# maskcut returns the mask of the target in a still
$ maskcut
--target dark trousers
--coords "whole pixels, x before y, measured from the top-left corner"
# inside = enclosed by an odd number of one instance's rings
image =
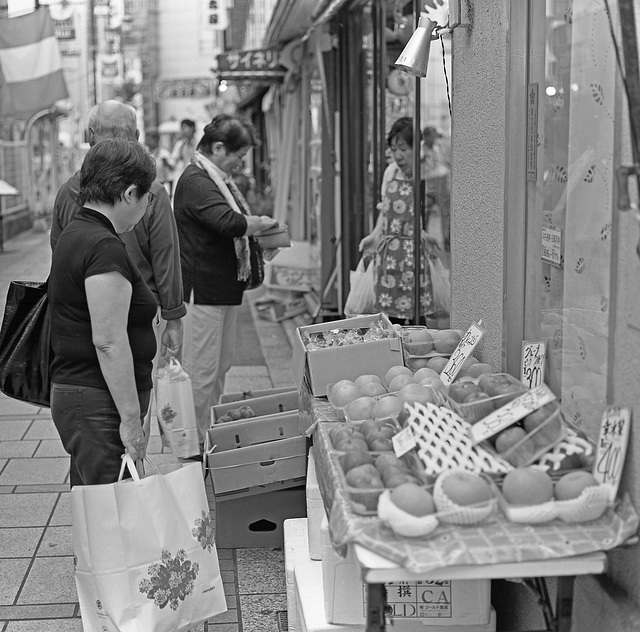
[[[71,455],[70,472],[70,486],[115,483],[118,478],[125,449],[119,434],[120,417],[109,391],[91,387],[53,383],[51,390],[51,407],[52,417],[65,449]],[[149,405],[151,391],[138,392],[141,414],[141,425]]]

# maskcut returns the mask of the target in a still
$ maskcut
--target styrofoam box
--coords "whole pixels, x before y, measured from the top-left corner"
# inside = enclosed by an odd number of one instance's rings
[[[384,374],[390,367],[404,364],[401,338],[393,332],[392,337],[343,346],[337,346],[307,351],[301,333],[311,333],[326,332],[335,329],[352,329],[369,327],[382,320],[390,331],[393,327],[384,313],[369,315],[298,327],[293,341],[292,368],[293,377],[300,390],[306,374],[312,394],[316,397],[326,396],[327,386],[343,379],[353,380],[363,374],[371,373],[371,367],[376,367],[376,374]]]
[[[297,564],[309,562],[308,538],[307,533],[307,517],[284,520],[284,554],[286,579],[288,626],[289,632],[300,632],[301,626],[295,588],[294,569]]]
[[[433,627],[452,630],[452,626],[466,630],[466,626],[486,626],[491,624],[491,605],[490,601],[491,583],[490,579],[446,581],[419,579],[414,582],[392,582],[385,584],[387,591],[387,604],[392,610],[390,617],[405,630],[423,630],[428,626],[429,632],[433,632]],[[334,550],[330,539],[328,521],[322,520],[322,559],[325,611],[327,622],[338,624],[358,624],[366,622],[366,587],[362,580],[361,569],[351,548],[346,558],[340,557]]]
[[[294,574],[298,615],[301,626],[301,632],[364,632],[366,628],[365,624],[348,625],[344,624],[331,624],[326,621],[323,603],[327,598],[323,593],[323,574],[321,562],[312,561],[307,563],[299,563],[295,565]],[[491,607],[489,624],[483,625],[458,626],[454,627],[441,625],[436,621],[425,626],[420,623],[418,627],[396,619],[393,628],[387,627],[394,630],[403,631],[420,630],[424,632],[496,632],[496,611]]]
[[[306,484],[306,496],[308,527],[308,548],[310,560],[322,560],[321,525],[323,518],[326,514],[322,497],[320,493],[316,472],[315,460],[313,454],[313,448],[310,448],[309,453],[308,460]]]

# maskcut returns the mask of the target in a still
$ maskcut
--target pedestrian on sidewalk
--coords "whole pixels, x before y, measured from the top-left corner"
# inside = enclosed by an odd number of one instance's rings
[[[128,452],[135,461],[145,456],[146,446],[143,422],[149,406],[152,383],[152,368],[156,347],[153,323],[157,308],[156,300],[118,235],[132,230],[155,197],[150,188],[156,176],[155,163],[147,151],[136,141],[109,139],[96,144],[89,151],[82,165],[77,201],[82,207],[60,236],[53,254],[48,290],[52,318],[51,413],[65,450],[70,454],[70,486],[113,483],[117,481],[123,453]]]
[[[183,295],[178,236],[173,212],[167,191],[156,178],[151,187],[154,200],[148,205],[141,221],[135,226],[134,230],[121,235],[129,254],[156,298],[158,313],[154,323],[157,345],[152,372],[155,387],[157,380],[157,370],[160,360],[169,354],[181,358],[183,329],[181,319],[186,313]],[[114,100],[110,100],[93,107],[89,114],[89,142],[91,146],[102,140],[112,138],[124,138],[136,142],[139,136],[135,111],[132,107]],[[50,239],[53,252],[63,230],[82,207],[78,200],[80,180],[80,172],[76,172],[60,189],[55,199]],[[145,433],[149,438],[150,413],[145,424]]]
[[[252,215],[244,198],[233,181],[233,176],[242,168],[244,155],[257,143],[252,124],[233,116],[223,114],[215,117],[206,127],[195,154],[180,178],[175,190],[174,206],[179,238],[185,300],[188,304],[184,340],[184,367],[191,378],[201,449],[210,421],[211,406],[217,404],[224,389],[225,378],[235,359],[237,315],[251,274],[248,236],[276,225],[278,221],[267,216]]]

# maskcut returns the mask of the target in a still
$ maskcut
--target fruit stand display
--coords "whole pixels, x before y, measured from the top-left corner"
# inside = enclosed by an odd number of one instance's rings
[[[424,328],[391,326],[381,314],[351,327],[355,319],[314,326],[311,332],[299,331],[300,345],[293,371],[299,386],[301,424],[312,438],[318,483],[328,519],[332,545],[340,552],[356,544],[411,572],[422,575],[449,567],[504,564],[563,558],[614,549],[634,537],[638,528],[638,516],[627,495],[616,496],[616,491],[592,476],[596,445],[565,419],[559,405],[546,385],[527,390],[518,380],[478,361],[471,353],[477,340],[460,331],[435,332]],[[341,363],[330,373],[322,373],[323,384],[314,383],[314,352],[329,350],[334,344],[339,347]],[[393,355],[395,338],[402,342],[401,362]],[[351,348],[357,361],[349,365]],[[372,355],[365,361],[368,344]]]

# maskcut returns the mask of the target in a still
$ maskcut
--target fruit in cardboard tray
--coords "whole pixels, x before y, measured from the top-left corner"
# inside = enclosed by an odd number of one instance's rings
[[[508,472],[505,476],[502,485],[502,493],[505,499],[509,504],[530,506],[547,502],[553,499],[553,482],[549,475],[542,470],[531,467],[522,467]]]
[[[406,365],[412,370],[416,372],[424,368],[426,368],[428,360],[427,358],[421,358],[415,357],[417,358],[408,358],[406,361]]]
[[[385,375],[384,380],[384,385],[385,383],[388,387],[395,376],[402,375],[406,375],[413,376],[412,370],[407,367],[403,365],[397,365],[388,369]]]
[[[423,386],[419,384],[412,383],[406,385],[398,392],[398,396],[403,403],[413,404],[417,402],[423,404],[430,403],[437,404],[437,396],[434,390],[427,386]]]
[[[360,389],[350,380],[341,380],[332,386],[329,392],[329,395],[334,405],[340,407],[344,407],[349,403],[362,395]]]
[[[388,384],[389,392],[396,392],[400,390],[405,385],[414,383],[413,374],[409,375],[402,374],[400,375],[396,375]]]
[[[466,371],[466,375],[473,378],[478,378],[482,375],[487,374],[494,374],[494,369],[490,364],[478,362],[468,367]]]
[[[473,472],[450,472],[442,481],[442,490],[447,497],[456,504],[463,506],[478,504],[491,500],[492,496],[492,492],[488,482],[480,476],[474,473]]]
[[[365,451],[369,450],[368,444],[364,437],[361,435],[359,436],[354,436],[346,438],[340,439],[336,445],[334,442],[334,449],[339,451],[360,450]]]
[[[377,400],[373,410],[373,414],[374,418],[392,417],[398,414],[403,408],[403,404],[397,396],[393,395],[387,395],[389,396],[384,396]]]
[[[378,471],[374,465],[370,464],[363,464],[350,469],[345,475],[347,484],[352,487],[363,488],[380,488],[384,487],[382,480]]]
[[[531,434],[531,439],[538,449],[554,445],[562,435],[563,429],[562,421],[559,412],[550,419],[558,409],[558,402],[550,402],[528,415],[523,420],[523,424],[526,431]]]
[[[458,403],[462,403],[470,393],[481,392],[481,388],[471,381],[457,381],[450,385],[448,393],[449,397]]]
[[[381,382],[370,382],[363,385],[360,389],[363,396],[374,397],[387,393],[387,390]]]
[[[448,359],[440,356],[436,356],[429,359],[427,363],[427,367],[433,370],[440,375],[442,371],[448,363]]]
[[[394,454],[390,453],[385,453],[377,456],[375,460],[376,468],[382,473],[390,471],[398,471],[409,472],[404,462]]]
[[[355,385],[362,389],[365,384],[373,383],[372,382],[381,384],[383,382],[379,376],[372,374],[365,374],[361,375],[354,380]]]
[[[343,471],[346,473],[355,467],[366,464],[374,464],[373,458],[369,452],[358,450],[349,450],[340,456],[340,461]]]
[[[493,412],[494,408],[493,404],[489,395],[480,390],[469,393],[464,399],[463,404],[473,404],[472,411],[469,411],[471,417],[476,421],[481,419]]]
[[[461,335],[457,330],[449,329],[437,331],[433,331],[434,347],[436,352],[450,355],[455,350],[461,339]]]
[[[337,424],[337,425],[329,430],[329,434],[332,444],[335,446],[341,439],[351,437],[356,430],[355,427],[341,424]]]
[[[428,377],[440,379],[440,375],[435,371],[425,366],[425,367],[418,370],[413,376],[414,382],[418,383],[422,380]]]
[[[391,490],[390,498],[395,505],[404,512],[418,517],[433,514],[436,510],[435,504],[432,495],[424,488],[414,483],[409,482],[400,485]]]
[[[390,438],[380,437],[375,437],[367,441],[368,446],[371,451],[382,452],[389,452],[393,451],[393,443]]]
[[[376,401],[373,397],[363,396],[358,398],[357,398],[351,402],[345,407],[345,411],[351,421],[357,421],[372,419],[372,412],[375,405]]]
[[[514,380],[506,374],[499,374],[494,373],[490,374],[483,374],[478,379],[478,386],[485,392],[491,396],[495,396],[494,389],[499,384],[510,385],[514,384]]]
[[[584,489],[593,486],[599,486],[598,482],[590,472],[582,470],[566,473],[555,483],[554,494],[555,498],[560,501],[578,498]]]
[[[413,355],[425,355],[432,351],[434,347],[434,339],[432,333],[426,329],[416,329],[407,331],[403,338],[406,350]]]
[[[223,415],[217,419],[217,422],[225,422],[234,421],[242,419],[252,418],[256,416],[254,412],[249,405],[244,405],[234,409],[228,411]]]

